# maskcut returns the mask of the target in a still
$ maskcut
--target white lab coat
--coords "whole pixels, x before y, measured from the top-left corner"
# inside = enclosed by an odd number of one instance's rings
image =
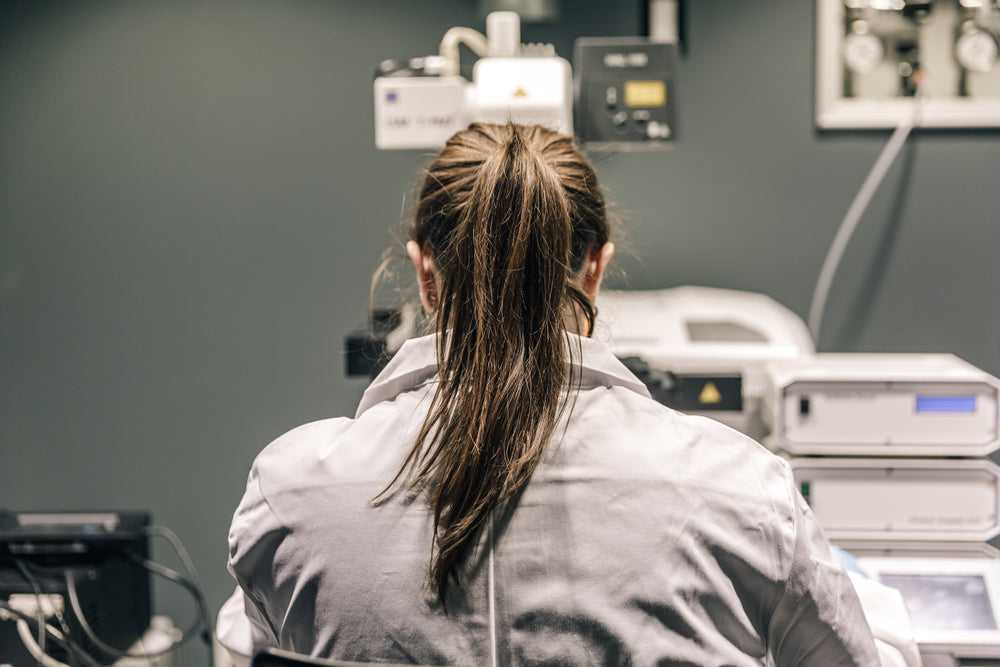
[[[822,667],[878,665],[877,653],[854,588],[794,484],[787,464],[748,438],[709,419],[679,414],[650,399],[645,388],[600,342],[571,336],[580,387],[571,416],[555,438],[512,513],[496,512],[463,570],[464,591],[452,590],[446,614],[426,584],[433,520],[422,491],[397,493],[384,503],[371,503],[396,472],[423,419],[436,383],[434,336],[408,341],[366,392],[354,419],[331,419],[301,426],[276,440],[258,455],[231,527],[229,567],[240,587],[217,624],[220,641],[239,654],[270,644],[301,653],[351,660],[460,665],[763,665],[773,655],[773,664]]]

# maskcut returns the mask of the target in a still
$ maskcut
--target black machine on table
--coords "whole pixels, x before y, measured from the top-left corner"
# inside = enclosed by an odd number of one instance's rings
[[[106,651],[93,637],[106,646],[127,650],[148,630],[151,618],[150,572],[142,565],[149,559],[149,514],[142,512],[93,512],[19,513],[0,511],[0,619],[0,663],[17,667],[32,667],[38,663],[19,632],[18,621],[31,628],[31,641],[44,645],[45,654],[60,662],[72,665],[112,664],[118,657]],[[57,613],[43,622],[56,631],[40,631],[38,609],[45,606],[50,599],[62,600]]]

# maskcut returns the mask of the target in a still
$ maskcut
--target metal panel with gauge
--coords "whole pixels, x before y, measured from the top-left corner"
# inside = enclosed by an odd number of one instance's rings
[[[816,85],[816,121],[821,128],[868,128],[893,127],[919,110],[918,121],[922,127],[1000,127],[1000,1],[990,0],[817,0]]]

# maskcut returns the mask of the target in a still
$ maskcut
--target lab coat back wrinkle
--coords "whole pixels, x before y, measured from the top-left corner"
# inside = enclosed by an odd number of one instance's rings
[[[499,665],[678,665],[760,667],[769,647],[778,666],[878,665],[874,645],[853,588],[796,489],[788,465],[753,441],[711,420],[682,415],[651,400],[642,384],[600,343],[583,338],[579,393],[569,420],[513,506],[495,511],[491,535],[486,526],[465,565],[462,591],[453,586],[446,615],[427,583],[434,520],[425,495],[396,493],[371,503],[396,472],[413,443],[435,387],[434,336],[407,342],[366,392],[355,418],[326,420],[295,429],[271,444],[257,457],[230,533],[230,569],[238,581],[254,644],[276,643],[307,654],[343,660],[489,666],[495,649]]]

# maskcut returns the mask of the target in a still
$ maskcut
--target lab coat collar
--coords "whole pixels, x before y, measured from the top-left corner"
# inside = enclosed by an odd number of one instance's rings
[[[392,399],[403,392],[437,380],[436,345],[438,336],[432,335],[407,340],[365,392],[354,417],[359,416],[375,404]],[[603,343],[569,333],[569,346],[573,360],[580,358],[581,372],[576,380],[581,390],[600,386],[625,388],[646,397],[650,395],[644,383],[637,378],[619,361]]]

